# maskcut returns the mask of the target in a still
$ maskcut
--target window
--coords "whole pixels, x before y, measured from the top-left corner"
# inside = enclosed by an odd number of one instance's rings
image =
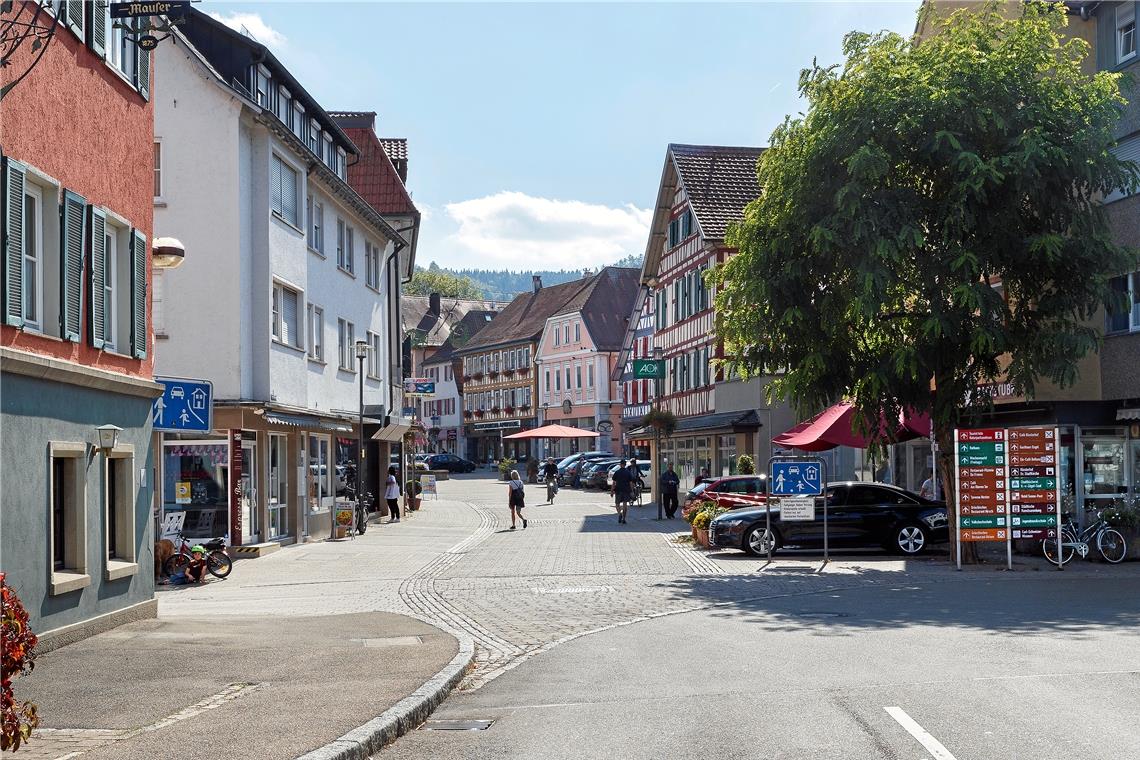
[[[354,274],[354,254],[353,249],[354,229],[346,224],[343,219],[338,217],[337,222],[337,258],[338,268],[350,274]]]
[[[116,350],[116,334],[118,323],[118,305],[116,301],[120,232],[113,226],[107,223],[104,234],[103,283],[104,298],[103,303],[104,313],[102,330],[103,334],[99,336],[102,340],[104,349],[112,351]]]
[[[272,303],[273,318],[272,335],[277,341],[297,348],[301,347],[301,336],[298,323],[300,298],[300,293],[286,286],[274,283]]]
[[[581,324],[578,322],[574,322],[574,339],[576,343],[581,341]]]
[[[380,335],[369,331],[367,334],[367,338],[370,349],[368,353],[368,359],[367,363],[368,367],[368,376],[372,378],[379,379],[380,375],[381,353]]]
[[[323,162],[331,168],[333,165],[333,157],[334,153],[333,140],[331,135],[324,133],[322,136],[323,147],[320,157]]]
[[[556,324],[553,331],[553,346],[560,346],[560,330]]]
[[[565,373],[565,387],[568,392],[571,388],[571,369],[569,365],[566,365],[564,369]]]
[[[135,496],[133,447],[119,444],[105,459],[106,466],[104,474],[104,505],[106,548],[106,580],[113,580],[137,573],[136,561],[135,518],[134,510]]]
[[[337,147],[336,154],[335,173],[342,179],[347,181],[347,174],[346,170],[347,164],[347,155],[345,149]]]
[[[563,341],[566,345],[570,343],[570,339],[569,324],[567,323],[563,325]]]
[[[23,305],[23,319],[25,328],[38,331],[43,331],[42,313],[43,309],[43,277],[44,255],[43,245],[44,229],[43,192],[37,187],[28,183],[24,190],[24,240],[22,301]]]
[[[350,371],[354,370],[355,353],[354,346],[355,340],[353,323],[343,319],[338,319],[338,344],[339,368],[343,370]]]
[[[154,198],[157,200],[162,198],[162,159],[161,142],[156,138],[153,149],[154,171]]]
[[[311,152],[319,156],[319,152],[322,138],[319,122],[315,119],[309,119],[309,126],[307,144]]]
[[[275,154],[271,158],[270,181],[270,203],[272,212],[295,227],[300,225],[298,215],[299,173]]]
[[[304,106],[298,101],[294,99],[293,106],[293,122],[291,126],[294,133],[302,142],[307,144],[307,138],[306,134],[309,123],[305,116]]]
[[[551,387],[551,374],[548,369],[545,373],[545,393],[549,394]]]
[[[263,108],[269,107],[270,77],[268,69],[263,66],[257,65],[252,68],[251,76],[253,85],[252,88],[255,102]]]
[[[60,594],[84,588],[90,584],[87,567],[86,475],[85,471],[86,443],[53,442],[49,445],[51,469],[51,486],[49,523],[51,539],[51,559],[52,563],[51,594]]]
[[[575,365],[575,371],[576,387],[581,390],[582,386],[582,369],[581,365]]]
[[[587,387],[592,388],[594,387],[594,365],[590,363],[587,367]]]
[[[1131,2],[1117,4],[1116,14],[1117,63],[1133,58],[1136,54],[1136,39],[1135,4]]]
[[[1115,296],[1120,299],[1122,303],[1119,311],[1110,311],[1106,313],[1105,333],[1119,333],[1140,330],[1140,300],[1137,296],[1140,291],[1140,272],[1133,273],[1110,279],[1110,285]]]
[[[288,90],[281,86],[278,90],[278,97],[275,112],[280,121],[285,124],[288,129],[293,130],[293,112],[291,96]]]
[[[323,341],[324,329],[324,309],[311,303],[308,307],[308,354],[311,359],[322,362],[324,361]]]
[[[309,248],[324,255],[324,240],[323,236],[324,228],[324,205],[322,200],[309,196],[311,208],[310,215]]]
[[[561,373],[557,369],[554,371],[555,387],[555,392],[561,391]]]
[[[379,290],[380,255],[380,248],[371,244],[367,239],[365,243],[366,263],[366,284],[374,289]]]
[[[668,226],[667,243],[667,248],[672,248],[676,246],[680,239],[679,219],[671,219]]]

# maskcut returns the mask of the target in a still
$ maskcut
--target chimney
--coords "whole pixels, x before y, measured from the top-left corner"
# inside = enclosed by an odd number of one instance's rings
[[[542,280],[540,275],[533,275],[532,277],[533,287],[534,293],[538,293],[542,288]]]
[[[435,317],[439,317],[441,310],[441,294],[437,292],[434,292],[429,295],[429,313]]]

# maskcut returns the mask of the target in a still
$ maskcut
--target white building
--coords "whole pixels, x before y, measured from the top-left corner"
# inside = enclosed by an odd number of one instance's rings
[[[333,499],[354,481],[361,387],[371,425],[397,429],[399,421],[386,418],[401,406],[398,313],[400,280],[411,271],[414,251],[386,220],[349,186],[347,165],[357,150],[342,130],[264,46],[193,10],[173,45],[162,45],[156,54],[156,75],[164,84],[155,102],[155,228],[176,229],[194,256],[156,282],[157,375],[211,380],[215,401],[212,430],[208,435],[166,434],[163,446],[161,503],[164,513],[185,512],[187,536],[229,535],[232,543],[285,542],[328,533]],[[377,491],[379,466],[388,462],[387,444],[367,451],[364,490]],[[355,342],[367,344],[366,358],[359,362]]]

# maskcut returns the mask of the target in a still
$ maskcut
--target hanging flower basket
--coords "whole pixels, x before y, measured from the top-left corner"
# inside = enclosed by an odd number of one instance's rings
[[[504,377],[508,377],[508,378],[513,376],[515,372],[515,370],[511,369],[507,369],[502,371],[502,373]]]
[[[465,382],[469,382],[471,379],[472,381],[472,376],[468,374],[464,374],[461,379]]]
[[[471,410],[465,410],[464,413],[464,417],[470,419],[473,415],[473,411]]]
[[[498,406],[494,406],[491,410],[492,413],[496,413],[496,414],[500,412],[500,408]]]
[[[513,414],[515,410],[513,406],[506,406],[504,410],[506,414]]]
[[[497,378],[499,374],[498,370],[493,370],[488,372],[488,377],[492,379]]]
[[[659,409],[653,409],[642,418],[642,426],[650,427],[654,427],[663,435],[667,437],[673,434],[677,426],[677,417],[671,411]]]
[[[530,371],[530,367],[523,367],[518,370],[518,372],[520,376],[524,376],[528,375]]]
[[[519,406],[519,410],[526,411],[530,409],[530,404],[523,404]]]
[[[476,381],[481,380],[484,376],[485,375],[481,372],[476,372],[472,374],[471,379],[475,380]]]
[[[474,412],[474,416],[478,418],[482,418],[484,415],[484,411],[482,410],[477,410]]]

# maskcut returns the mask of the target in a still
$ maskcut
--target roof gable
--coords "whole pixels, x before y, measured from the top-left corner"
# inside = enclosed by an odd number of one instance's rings
[[[757,178],[757,162],[764,149],[753,147],[706,146],[670,144],[669,153],[703,236],[708,241],[723,241],[729,224],[743,219],[745,206],[761,194]]]

